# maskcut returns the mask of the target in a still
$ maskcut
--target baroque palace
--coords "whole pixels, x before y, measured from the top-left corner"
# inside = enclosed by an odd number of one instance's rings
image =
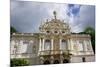
[[[51,64],[68,63],[85,62],[91,62],[95,61],[95,58],[91,43],[91,39],[90,35],[84,34],[73,34],[71,33],[71,29],[68,23],[65,23],[65,22],[61,20],[56,18],[56,13],[54,10],[53,15],[54,13],[54,18],[52,20],[48,21],[48,20],[42,24],[41,24],[39,28],[40,32],[38,33],[13,33],[11,36],[11,41],[10,39],[11,45],[11,59],[16,58],[23,58],[30,62],[30,65],[45,64]]]

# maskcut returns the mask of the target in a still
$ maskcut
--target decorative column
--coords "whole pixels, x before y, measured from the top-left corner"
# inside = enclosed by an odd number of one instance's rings
[[[67,45],[69,51],[71,48],[70,39],[68,39],[68,42]]]
[[[69,50],[73,50],[73,42],[71,38],[70,41],[70,47],[71,49]]]
[[[62,48],[61,44],[63,43],[61,43],[62,41],[61,37],[59,41],[60,41],[59,47],[60,45],[60,54],[62,54],[62,50],[61,52]]]
[[[93,54],[94,56],[94,52],[92,46],[91,40],[90,38],[89,43],[91,54]]]
[[[45,39],[43,39],[42,42],[42,51],[46,50],[44,48]]]
[[[17,56],[19,46],[18,45],[18,40],[15,44],[14,49],[15,47],[15,59]]]
[[[23,47],[22,49],[23,45],[22,47],[23,43],[23,40],[20,40],[20,53],[23,53]]]
[[[39,51],[41,51],[41,39],[40,37],[39,44]]]
[[[63,60],[64,58],[61,54],[60,59],[60,63],[63,63]]]
[[[60,51],[62,49],[61,46],[62,39],[58,40],[60,41]]]
[[[93,51],[92,46],[91,40],[89,40],[90,50]]]
[[[51,39],[51,50],[53,50],[53,39]]]
[[[84,51],[87,51],[87,44],[85,40],[84,41],[84,48],[83,46]]]

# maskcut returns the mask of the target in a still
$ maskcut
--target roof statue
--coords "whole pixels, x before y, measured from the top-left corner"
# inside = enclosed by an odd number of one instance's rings
[[[54,15],[55,20],[56,18],[56,14],[57,14],[55,10],[53,13]]]

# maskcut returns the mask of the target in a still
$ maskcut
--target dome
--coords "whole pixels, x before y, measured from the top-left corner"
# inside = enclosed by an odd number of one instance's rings
[[[55,33],[63,31],[61,32],[63,33],[67,32],[65,33],[70,33],[70,28],[68,23],[64,23],[66,22],[60,20],[56,18],[56,12],[54,10],[53,14],[54,12],[54,19],[53,19],[49,21],[47,20],[44,24],[40,25],[39,30],[40,28],[40,31],[45,33],[48,32],[46,33],[53,32],[51,33],[55,32]]]

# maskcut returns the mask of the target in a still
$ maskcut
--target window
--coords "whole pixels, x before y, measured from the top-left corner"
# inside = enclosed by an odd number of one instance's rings
[[[23,43],[23,45],[21,45],[21,49],[20,52],[23,53],[28,53],[29,49],[28,50],[29,42],[30,41],[24,40]]]
[[[47,31],[47,33],[50,33],[50,31]]]
[[[24,41],[26,42],[23,42],[24,45],[28,44],[28,42]]]
[[[50,50],[51,41],[49,40],[45,40],[44,50],[45,49],[46,50]]]
[[[56,30],[55,33],[58,33]]]
[[[18,52],[18,48],[20,48],[16,45],[14,45],[14,51],[13,49],[14,54]]]
[[[62,31],[62,33],[65,33],[65,31]]]
[[[67,48],[67,41],[66,40],[62,40],[61,48],[62,50],[66,50]]]
[[[24,41],[23,44],[24,45],[28,45],[30,43],[28,41]]]

